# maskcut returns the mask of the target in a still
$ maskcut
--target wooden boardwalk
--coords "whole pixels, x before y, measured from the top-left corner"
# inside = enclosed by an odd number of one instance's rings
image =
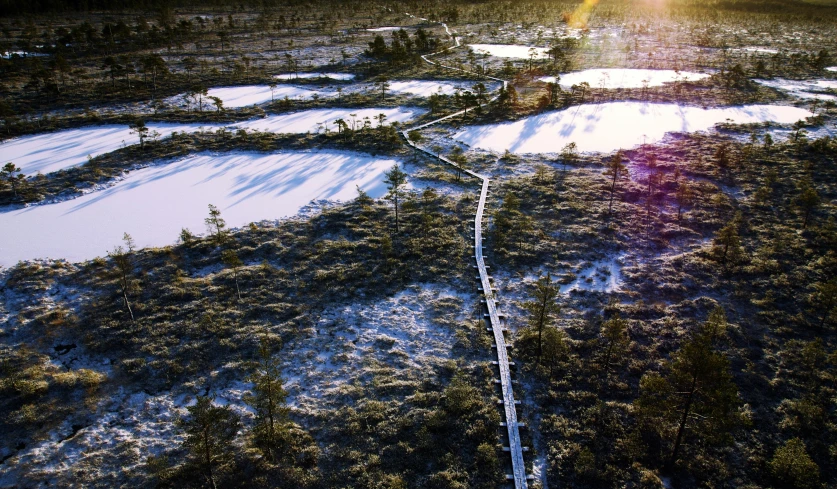
[[[481,189],[479,201],[474,221],[474,256],[488,313],[488,318],[496,347],[504,414],[509,443],[508,450],[510,454],[513,473],[508,477],[513,480],[516,489],[527,489],[528,485],[523,456],[523,449],[520,439],[519,424],[516,409],[516,404],[513,391],[508,350],[504,333],[505,329],[499,318],[496,301],[487,271],[484,259],[482,240],[482,223],[490,185],[490,178],[472,171],[463,169],[462,172],[481,181]],[[459,169],[457,165],[447,158],[419,146],[409,139],[408,132],[425,128],[463,114],[466,109],[415,127],[405,129],[401,133],[409,145],[419,151]],[[427,58],[445,51],[421,57],[428,63],[456,71],[471,73],[466,71],[431,61]],[[505,90],[507,82],[501,79],[487,76],[485,78],[502,82]],[[454,36],[455,46],[447,49],[454,49],[460,46],[459,39]],[[442,23],[447,33],[453,36],[446,24]],[[488,103],[496,99],[495,95]]]

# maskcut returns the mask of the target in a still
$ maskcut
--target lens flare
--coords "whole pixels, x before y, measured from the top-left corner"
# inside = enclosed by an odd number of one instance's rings
[[[593,9],[599,2],[599,0],[584,0],[572,13],[565,16],[565,20],[571,27],[575,28],[586,29],[588,26],[588,20]]]

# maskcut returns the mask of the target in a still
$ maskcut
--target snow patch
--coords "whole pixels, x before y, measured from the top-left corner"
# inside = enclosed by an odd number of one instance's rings
[[[355,74],[349,73],[292,73],[290,74],[286,74],[274,75],[274,78],[282,80],[307,79],[313,79],[324,78],[343,81],[353,80],[355,78]]]
[[[659,141],[669,132],[691,132],[707,130],[716,124],[728,121],[739,124],[771,121],[788,124],[814,115],[806,110],[788,106],[757,105],[708,109],[672,104],[655,104],[636,102],[615,102],[599,104],[587,104],[542,114],[507,123],[468,127],[456,133],[453,137],[473,147],[499,152],[507,150],[516,153],[557,153],[570,142],[575,142],[580,152],[608,152]]]
[[[534,54],[535,59],[545,59],[549,57],[547,53],[548,49],[544,48],[521,45],[487,44],[470,44],[469,47],[478,53],[485,53],[495,57],[508,58],[515,58],[528,59]]]
[[[650,87],[661,86],[666,83],[681,81],[696,81],[709,77],[708,74],[670,70],[633,69],[592,69],[576,72],[568,73],[560,76],[559,84],[563,87],[570,87],[585,82],[594,88],[616,89],[621,88],[641,88],[646,84]],[[540,77],[538,80],[548,83],[556,82],[556,76]]]
[[[339,151],[299,152],[288,151],[269,154],[248,153],[204,154],[190,156],[168,164],[149,167],[131,173],[125,179],[106,189],[74,199],[53,204],[33,206],[0,213],[0,226],[9,231],[0,234],[0,265],[9,266],[20,260],[49,257],[79,261],[101,256],[121,242],[123,232],[131,234],[139,247],[172,245],[183,226],[197,232],[203,229],[208,203],[217,206],[230,227],[239,227],[255,221],[270,220],[292,215],[313,199],[348,200],[355,197],[358,185],[374,198],[384,195],[383,173],[396,164],[397,160]]]
[[[765,86],[779,90],[802,99],[837,100],[837,95],[826,93],[823,92],[833,91],[837,89],[837,81],[833,80],[809,80],[801,81],[782,79],[765,80],[756,78],[755,82]]]
[[[567,294],[573,291],[608,292],[620,291],[623,280],[621,271],[624,255],[620,255],[609,258],[592,262],[582,267],[572,282],[560,286],[561,293]]]

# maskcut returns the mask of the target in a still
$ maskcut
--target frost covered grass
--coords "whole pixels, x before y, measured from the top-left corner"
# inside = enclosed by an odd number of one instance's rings
[[[652,87],[674,82],[698,81],[707,78],[708,74],[670,70],[630,69],[593,69],[576,72],[572,72],[560,75],[559,85],[566,88],[586,82],[592,87],[608,89]],[[537,78],[540,82],[554,83],[557,78],[553,76]]]
[[[208,204],[216,205],[224,213],[229,226],[239,227],[249,223],[291,216],[312,200],[347,200],[356,196],[358,186],[375,198],[384,195],[383,173],[396,164],[396,160],[343,152],[322,151],[310,153],[284,152],[273,154],[248,154],[198,155],[132,172],[123,180],[110,187],[75,199],[0,213],[0,222],[10,230],[0,238],[0,265],[10,266],[18,261],[39,258],[64,258],[74,261],[87,260],[103,255],[120,241],[124,232],[130,233],[141,247],[157,247],[173,243],[183,227],[201,231]]]
[[[613,102],[600,104],[588,104],[530,117],[514,122],[491,125],[467,127],[456,133],[453,137],[473,147],[498,152],[509,151],[513,153],[558,153],[569,143],[575,143],[579,151],[605,153],[659,141],[668,133],[705,131],[722,122],[745,124],[770,121],[785,124],[789,124],[814,115],[807,110],[788,106],[775,106],[761,105],[708,109],[670,104],[652,104],[633,102]]]
[[[274,78],[282,80],[309,79],[330,79],[342,81],[346,81],[353,80],[356,75],[352,73],[288,73],[286,74],[274,75]]]
[[[772,88],[802,99],[811,99],[831,101],[837,100],[837,95],[834,93],[837,92],[837,81],[833,80],[808,80],[802,81],[781,79],[766,80],[760,79],[753,80],[758,84]]]
[[[428,97],[433,94],[438,94],[450,96],[460,91],[473,89],[474,82],[430,81],[432,80],[411,80],[407,81],[392,81],[389,85],[389,91],[392,93],[413,95],[423,97]],[[496,88],[498,84],[486,84],[487,90],[492,90]]]

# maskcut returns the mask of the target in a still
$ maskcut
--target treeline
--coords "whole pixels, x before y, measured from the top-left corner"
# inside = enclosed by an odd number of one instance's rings
[[[378,61],[385,61],[393,65],[400,65],[412,62],[421,62],[420,55],[435,52],[441,44],[436,38],[423,29],[419,28],[412,39],[404,28],[392,33],[392,40],[388,46],[382,35],[376,35],[373,41],[369,43],[369,49],[365,50],[366,55]]]

